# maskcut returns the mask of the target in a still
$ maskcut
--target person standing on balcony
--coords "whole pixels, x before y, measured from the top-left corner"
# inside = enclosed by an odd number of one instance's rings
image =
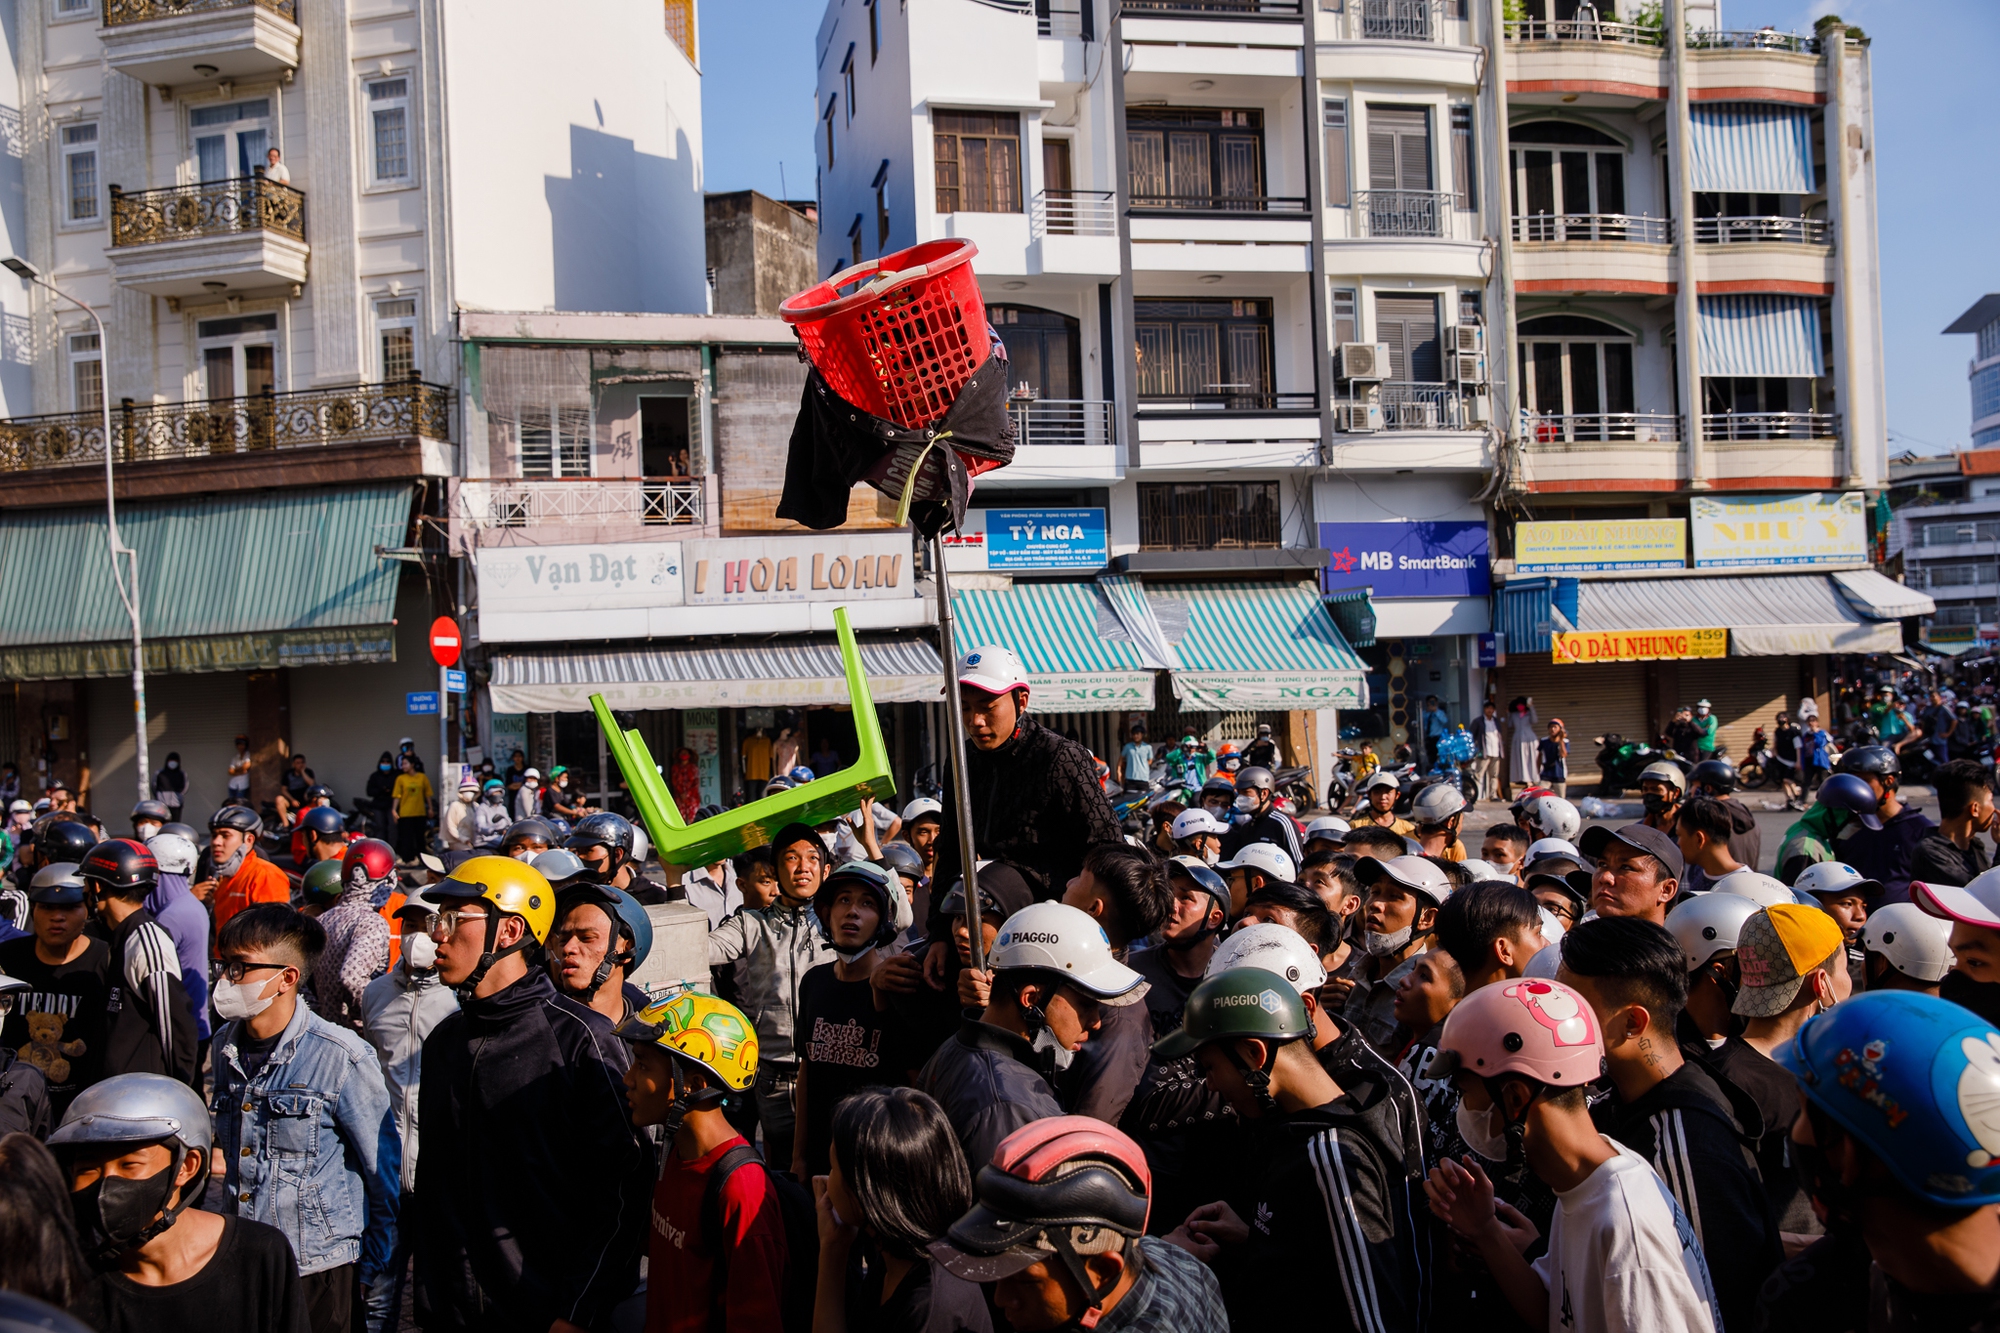
[[[281,154],[278,148],[272,147],[267,150],[266,157],[267,161],[263,174],[266,181],[289,185],[290,177],[288,169],[281,160]]]

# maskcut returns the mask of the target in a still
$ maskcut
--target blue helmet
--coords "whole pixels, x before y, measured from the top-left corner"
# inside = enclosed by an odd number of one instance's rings
[[[1874,791],[1865,780],[1851,773],[1837,773],[1825,779],[1817,791],[1817,801],[1830,807],[1852,813],[1870,830],[1879,830],[1882,826],[1878,813],[1879,801]]]
[[[654,934],[652,922],[645,909],[630,893],[607,884],[573,883],[564,887],[558,894],[556,906],[558,919],[576,904],[584,902],[596,903],[616,920],[623,932],[631,936],[633,943],[629,952],[621,954],[617,948],[617,941],[613,939],[585,995],[591,995],[608,980],[611,969],[622,964],[627,979],[645,962],[653,946]]]
[[[1876,991],[1857,996],[1808,1021],[1774,1058],[1797,1077],[1809,1100],[1879,1158],[1911,1192],[1937,1205],[1963,1209],[2000,1202],[2000,1033],[1959,1005],[1916,991]]]
[[[815,781],[815,774],[811,768],[801,765],[793,768],[785,775],[793,785],[802,785]]]

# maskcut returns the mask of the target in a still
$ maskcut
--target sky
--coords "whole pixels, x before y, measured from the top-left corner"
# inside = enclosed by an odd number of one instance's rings
[[[1749,29],[1766,25],[1807,33],[1821,14],[1836,12],[1868,33],[1874,77],[1877,177],[1890,452],[1943,453],[1968,441],[1970,336],[1941,337],[1940,331],[1986,292],[2000,291],[2000,170],[1996,170],[1991,73],[1992,53],[2000,49],[2000,3],[1971,0],[1722,0],[1725,27]],[[752,188],[774,196],[813,197],[813,45],[826,0],[700,0],[706,188],[715,192]]]

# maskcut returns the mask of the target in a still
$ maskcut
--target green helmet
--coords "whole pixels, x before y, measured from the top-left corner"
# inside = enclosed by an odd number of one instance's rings
[[[298,901],[301,906],[314,903],[331,904],[339,899],[343,891],[341,875],[343,864],[341,859],[333,858],[318,861],[308,868],[302,877]]]
[[[1278,1044],[1309,1037],[1314,1029],[1296,985],[1265,969],[1247,966],[1230,969],[1204,980],[1190,995],[1185,1006],[1181,1029],[1158,1040],[1151,1053],[1163,1062],[1191,1055],[1203,1045],[1220,1040],[1253,1039]]]

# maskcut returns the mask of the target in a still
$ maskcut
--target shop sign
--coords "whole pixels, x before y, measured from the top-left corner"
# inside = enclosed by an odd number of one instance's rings
[[[491,744],[490,754],[499,770],[510,766],[512,754],[518,750],[525,754],[527,747],[527,714],[496,711],[491,714],[490,734]]]
[[[682,716],[684,746],[693,752],[696,758],[698,779],[698,799],[701,805],[720,804],[722,800],[719,745],[718,711],[711,709],[687,709]]]
[[[1177,671],[1172,672],[1173,687],[1182,709],[1231,712],[1257,710],[1356,709],[1368,706],[1365,685],[1360,674],[1278,673],[1255,675]]]
[[[1686,519],[1647,519],[1614,521],[1526,521],[1515,524],[1515,571],[1522,574],[1684,568],[1686,563]]]
[[[1049,676],[1029,676],[1032,707],[1036,712],[1061,713],[1112,711],[1123,709],[1151,710],[1154,705],[1154,672],[1074,673]]]
[[[693,541],[685,543],[685,603],[691,605],[762,604],[792,602],[876,600],[914,596],[911,537],[904,531],[877,534],[837,533]]]
[[[943,540],[950,569],[970,572],[1039,569],[1101,570],[1109,562],[1106,509],[968,509],[964,531],[948,534]]]
[[[1395,521],[1318,524],[1320,545],[1330,554],[1321,585],[1330,592],[1367,584],[1375,598],[1412,597],[1487,597],[1490,592],[1490,546],[1486,522]]]
[[[1560,632],[1551,635],[1554,664],[1577,664],[1715,658],[1727,656],[1727,628],[1699,628]]]
[[[1819,492],[1785,496],[1744,498],[1696,496],[1689,502],[1695,567],[1713,568],[1775,566],[1861,565],[1869,562],[1865,497],[1860,492]]]
[[[1507,656],[1504,632],[1481,633],[1477,637],[1477,664],[1480,668],[1491,669],[1500,668],[1506,665]]]
[[[682,542],[675,542],[574,545],[481,547],[476,554],[481,607],[519,613],[598,611],[683,604]]]

